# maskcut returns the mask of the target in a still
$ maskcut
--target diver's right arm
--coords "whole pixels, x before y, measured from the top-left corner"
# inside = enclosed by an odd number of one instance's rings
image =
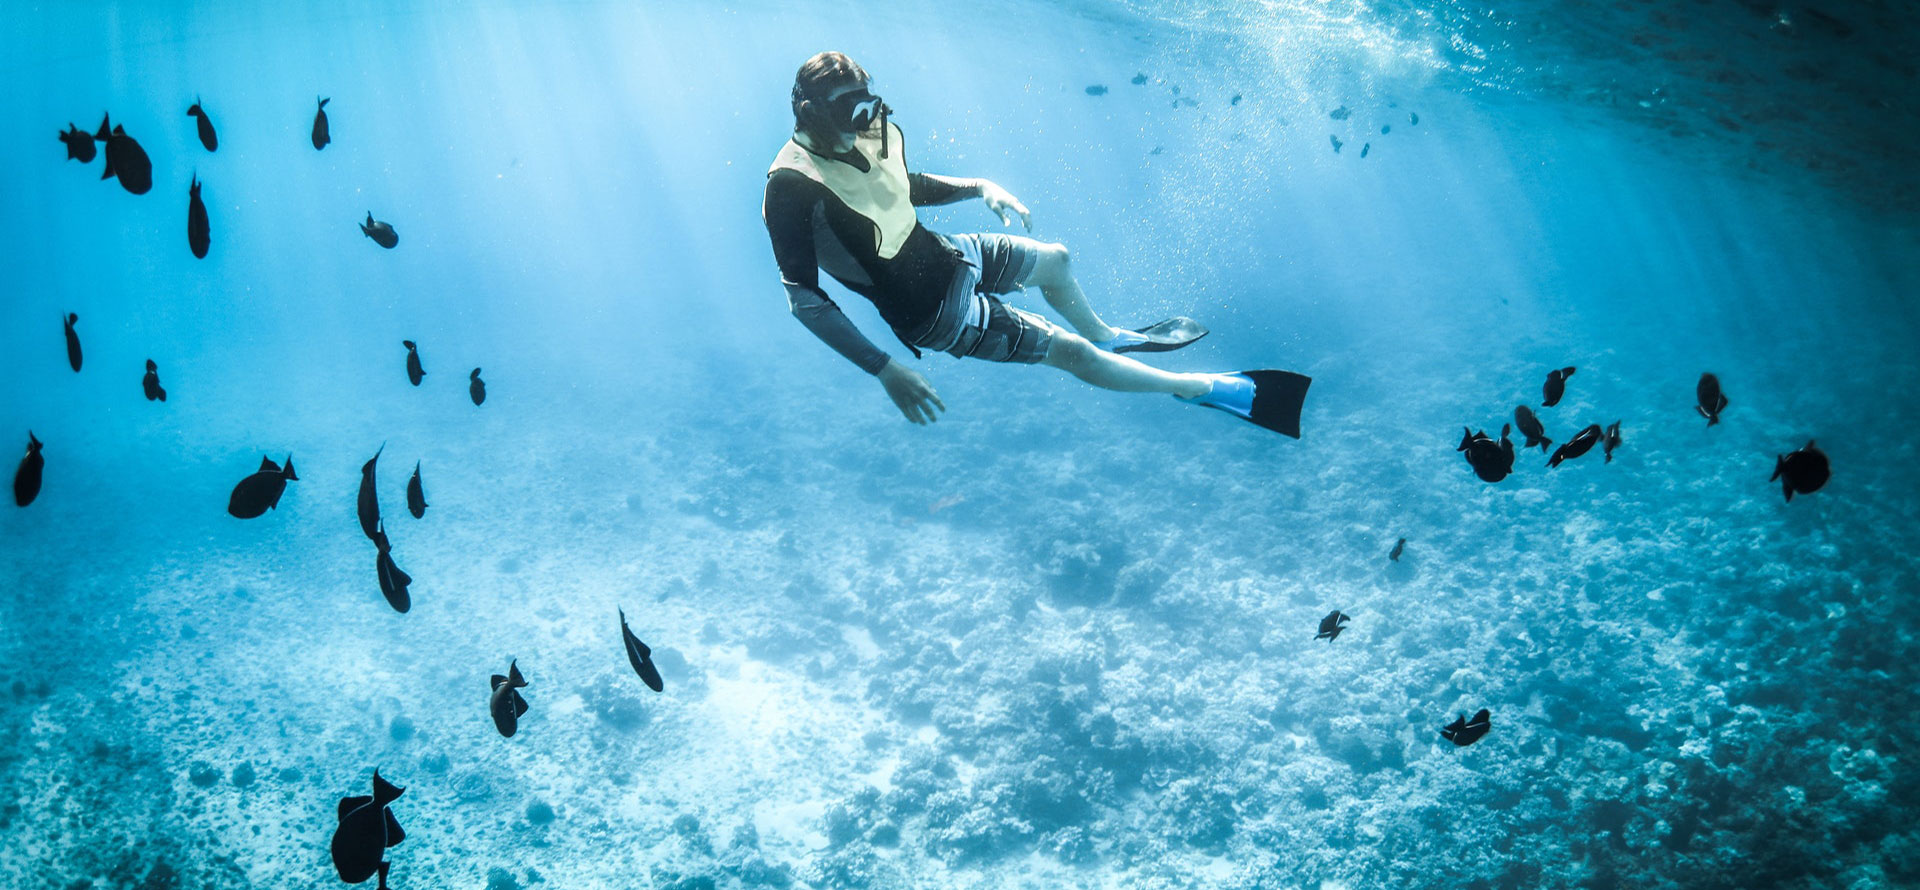
[[[815,336],[863,370],[878,377],[889,396],[906,418],[919,425],[935,420],[935,408],[945,409],[924,376],[892,359],[865,337],[818,285],[818,264],[814,249],[812,223],[813,202],[799,189],[775,186],[782,177],[771,177],[762,209],[792,314]]]

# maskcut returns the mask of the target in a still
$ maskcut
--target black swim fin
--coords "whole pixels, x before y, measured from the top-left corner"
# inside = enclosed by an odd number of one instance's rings
[[[1252,379],[1256,385],[1251,416],[1246,418],[1252,423],[1294,438],[1300,438],[1299,420],[1305,397],[1312,380],[1307,376],[1283,370],[1248,370],[1238,372]]]
[[[1145,342],[1127,344],[1113,348],[1114,353],[1145,352],[1163,352],[1177,350],[1193,343],[1207,335],[1209,330],[1193,319],[1182,316],[1175,316],[1142,328],[1133,330],[1147,338]]]

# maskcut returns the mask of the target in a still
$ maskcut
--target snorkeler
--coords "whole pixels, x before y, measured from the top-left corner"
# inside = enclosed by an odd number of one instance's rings
[[[1216,408],[1297,439],[1299,413],[1310,379],[1288,371],[1264,370],[1223,373],[1175,373],[1152,368],[1123,353],[1173,350],[1188,345],[1207,333],[1192,319],[1174,318],[1135,331],[1111,327],[1092,308],[1072,275],[1067,247],[1000,233],[939,235],[921,226],[913,208],[978,197],[1008,225],[1016,214],[1030,232],[1030,213],[1015,197],[993,182],[907,172],[903,132],[888,120],[892,110],[870,90],[871,77],[844,53],[823,52],[803,63],[790,93],[796,129],[769,169],[762,211],[792,313],[817,337],[878,380],[905,417],[918,425],[931,422],[946,408],[925,376],[893,359],[860,332],[819,285],[818,270],[872,301],[897,338],[918,358],[922,348],[991,361],[1051,365],[1103,389],[1170,394],[1190,403]],[[1035,285],[1075,332],[998,299]]]

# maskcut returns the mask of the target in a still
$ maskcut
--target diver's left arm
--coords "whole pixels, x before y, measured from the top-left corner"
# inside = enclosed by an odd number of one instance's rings
[[[1004,225],[1011,225],[1010,213],[1018,215],[1027,231],[1031,232],[1030,212],[1012,194],[996,184],[984,179],[947,177],[933,174],[909,173],[910,199],[914,206],[942,205],[976,197],[983,199],[990,210],[1000,217]]]

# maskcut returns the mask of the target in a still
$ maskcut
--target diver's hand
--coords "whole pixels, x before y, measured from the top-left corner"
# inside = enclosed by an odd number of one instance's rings
[[[1000,217],[1004,225],[1011,225],[1010,212],[1019,216],[1027,232],[1031,232],[1030,212],[1010,193],[991,181],[981,179],[979,183],[980,196],[990,210]]]
[[[926,378],[916,371],[896,361],[890,359],[877,375],[889,396],[907,419],[917,424],[924,425],[937,420],[935,408],[944,411],[945,407]]]

